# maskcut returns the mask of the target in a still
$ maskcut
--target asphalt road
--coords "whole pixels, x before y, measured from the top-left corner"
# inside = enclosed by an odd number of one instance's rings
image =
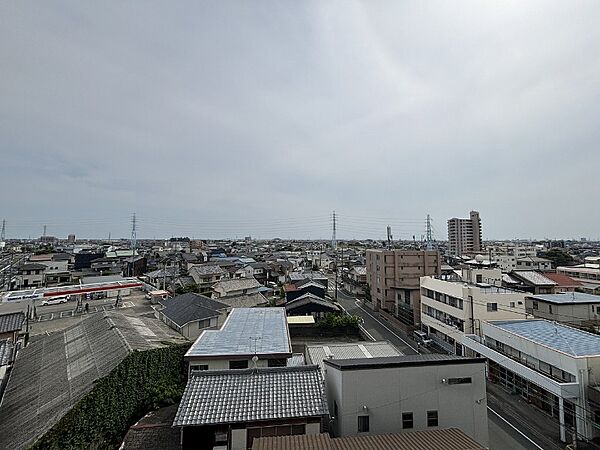
[[[363,326],[367,333],[376,340],[386,340],[390,342],[406,355],[416,354],[416,342],[400,330],[393,328],[387,323],[378,319],[375,313],[368,308],[360,306],[354,297],[345,294],[338,289],[337,300],[348,313],[360,316],[363,320]],[[513,424],[514,419],[502,416],[502,407],[494,404],[495,409],[488,408],[488,421],[489,443],[491,450],[545,450],[546,446],[537,445],[537,436],[532,437]],[[335,281],[332,276],[329,280],[329,294],[335,299]]]

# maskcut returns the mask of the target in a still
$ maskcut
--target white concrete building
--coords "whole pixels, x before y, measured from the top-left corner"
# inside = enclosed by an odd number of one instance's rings
[[[525,400],[556,419],[563,442],[570,442],[571,433],[576,431],[578,439],[590,439],[600,437],[600,336],[542,319],[528,320],[494,321],[483,324],[479,335],[468,335],[463,340],[463,345],[474,354],[488,358],[489,376],[490,380],[521,396]]]
[[[526,293],[512,290],[490,284],[489,281],[497,282],[497,275],[501,276],[500,270],[488,269],[480,270],[464,270],[462,278],[421,277],[421,327],[435,343],[449,352],[459,355],[463,355],[462,341],[465,334],[477,334],[483,322],[491,320],[522,319],[526,318],[525,299]]]
[[[328,359],[324,360],[326,390],[331,418],[330,429],[335,436],[346,436],[361,433],[379,434],[454,427],[458,428],[484,446],[488,446],[488,430],[485,373],[485,360],[481,358],[463,358],[439,355],[416,355],[409,356],[351,359]]]

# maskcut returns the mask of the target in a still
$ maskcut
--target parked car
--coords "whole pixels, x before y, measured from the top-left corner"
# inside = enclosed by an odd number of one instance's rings
[[[418,331],[414,331],[413,335],[416,342],[423,346],[427,347],[428,346],[432,343],[432,341],[425,332],[417,330]]]
[[[66,296],[59,296],[45,299],[41,302],[41,306],[51,305],[58,304],[66,303],[69,299],[69,296],[65,295]]]

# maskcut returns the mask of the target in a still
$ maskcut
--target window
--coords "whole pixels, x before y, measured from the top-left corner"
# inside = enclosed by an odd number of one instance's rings
[[[204,320],[200,320],[198,323],[198,325],[199,329],[203,329],[211,327],[210,326],[210,319],[206,319]]]
[[[449,378],[447,379],[447,383],[450,385],[463,384],[471,384],[472,382],[472,378],[470,377],[463,377],[459,378]]]
[[[483,279],[482,274],[476,274],[476,282],[478,283],[482,283]]]
[[[287,360],[284,358],[280,358],[282,359],[268,359],[268,367],[286,367],[287,363]]]
[[[427,411],[427,426],[430,427],[437,427],[438,425],[438,411],[434,410],[436,411]]]
[[[237,361],[230,361],[229,364],[229,369],[244,369],[248,368],[248,360],[239,360]]]
[[[538,310],[539,306],[538,303],[539,302],[534,300],[532,304],[532,308],[535,310]]]
[[[369,416],[358,416],[358,432],[369,432]]]
[[[513,308],[515,307],[515,302],[510,302],[510,307]]]
[[[549,305],[549,313],[552,314],[553,314],[552,305]]]
[[[406,413],[402,413],[402,429],[412,429],[414,425],[413,417],[413,413],[412,412],[408,412]]]
[[[338,406],[337,401],[334,400],[334,418],[337,419],[338,417]]]
[[[210,369],[208,365],[191,365],[190,368],[191,371],[195,371],[206,370]]]
[[[487,303],[487,311],[490,312],[494,312],[498,310],[497,303]]]

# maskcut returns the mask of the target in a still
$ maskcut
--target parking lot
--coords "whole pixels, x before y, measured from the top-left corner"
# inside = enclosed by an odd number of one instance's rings
[[[35,321],[40,322],[59,319],[91,314],[113,310],[117,308],[130,308],[136,305],[131,301],[125,301],[117,307],[115,305],[113,301],[109,299],[104,299],[109,301],[101,305],[90,306],[87,312],[84,310],[69,309],[39,314],[38,315]]]

